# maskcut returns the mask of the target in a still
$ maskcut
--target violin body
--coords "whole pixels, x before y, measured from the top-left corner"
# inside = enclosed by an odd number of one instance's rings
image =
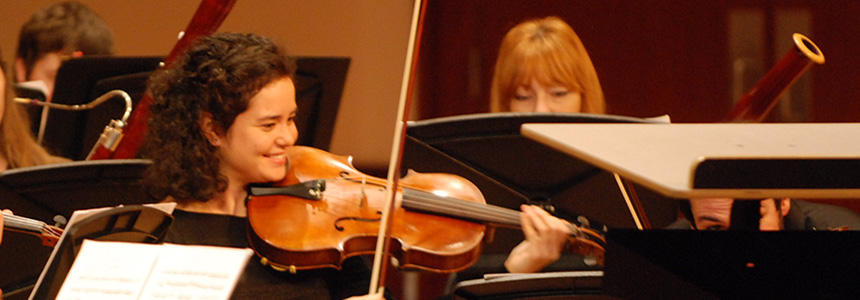
[[[255,252],[273,267],[287,269],[291,271],[328,267],[339,269],[344,259],[354,256],[375,253],[382,209],[386,202],[385,181],[359,172],[352,165],[350,159],[308,147],[294,146],[287,149],[289,167],[286,178],[274,186],[288,186],[323,179],[325,186],[318,199],[282,195],[250,196],[247,201],[250,240]],[[411,171],[405,177],[401,178],[390,226],[391,255],[397,259],[400,267],[441,272],[455,272],[471,266],[480,256],[486,228],[484,224],[437,215],[409,211],[401,207],[402,189],[412,189],[484,204],[483,196],[475,185],[461,177],[450,174],[423,174]]]

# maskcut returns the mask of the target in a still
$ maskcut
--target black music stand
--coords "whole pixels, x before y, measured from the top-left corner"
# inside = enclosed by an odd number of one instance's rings
[[[64,61],[58,71],[52,101],[53,103],[74,105],[88,103],[105,92],[96,93],[95,86],[103,79],[140,73],[147,73],[156,69],[161,61],[162,57],[126,57],[104,56],[85,56]],[[83,130],[89,111],[67,111],[56,109],[50,109],[42,143],[46,148],[61,156],[73,159],[81,159],[86,157],[95,142],[88,144],[81,143],[85,136]],[[135,81],[127,82],[123,85],[115,87],[124,90],[131,95],[133,100],[139,100],[145,89],[146,75]],[[35,129],[38,130],[38,121],[41,117],[41,109],[30,110]],[[124,106],[120,100],[109,100],[122,108],[117,114],[110,115],[114,119],[120,119]],[[96,138],[108,124],[109,120],[100,125]]]
[[[611,229],[607,235],[606,261],[603,280],[604,294],[626,299],[854,299],[860,292],[855,280],[860,273],[860,245],[856,242],[860,237],[860,231],[789,231],[767,232],[737,230],[733,231],[652,230]]]
[[[350,61],[349,57],[296,57],[297,68],[295,79],[298,110],[296,120],[300,132],[297,144],[311,146],[325,150],[329,147]],[[163,58],[157,57],[85,57],[64,62],[59,72],[53,102],[64,104],[80,104],[87,103],[112,90],[118,89],[128,92],[135,107],[146,91],[146,83],[152,71],[156,69]],[[98,139],[104,128],[113,119],[120,119],[125,109],[123,101],[112,99],[95,108],[85,111],[67,111],[51,109],[44,135],[43,145],[58,155],[74,159],[84,159]],[[40,116],[36,114],[32,119],[37,121]]]
[[[425,173],[434,172],[453,173],[464,177],[477,185],[488,203],[517,210],[521,204],[552,205],[557,216],[576,223],[578,215],[584,216],[596,227],[600,225],[623,228],[635,225],[613,175],[580,160],[524,137],[520,133],[520,126],[525,123],[642,123],[651,121],[643,119],[608,115],[586,114],[506,113],[487,113],[410,122],[407,126],[407,134],[403,156],[403,170],[411,169]],[[503,271],[503,263],[510,250],[523,239],[521,231],[501,228],[496,230],[493,242],[486,244],[484,253],[471,271],[459,274],[467,279],[476,275]],[[654,227],[666,226],[677,218],[677,202],[637,186],[637,192]],[[579,259],[561,259],[549,270],[591,269]]]
[[[97,213],[78,222],[66,229],[62,238],[49,262],[45,267],[29,299],[55,299],[85,239],[108,241],[115,241],[149,243],[160,243],[166,234],[173,219],[171,215],[158,209],[139,205],[132,205],[113,208]]]
[[[350,61],[349,57],[298,57],[296,61],[298,67],[295,80],[296,88],[296,99],[298,107],[296,123],[300,133],[296,145],[311,146],[320,149],[329,150],[330,144]]]
[[[493,278],[462,281],[455,286],[450,298],[454,300],[472,300],[491,299],[496,300],[519,299],[555,299],[559,300],[566,299],[589,299],[593,300],[600,299],[608,300],[617,298],[601,296],[602,281],[603,271],[570,271],[568,272],[555,272],[524,274],[508,274]]]
[[[111,160],[81,161],[14,169],[0,173],[0,194],[3,208],[8,208],[17,214],[52,224],[51,219],[58,215],[69,218],[74,210],[121,205],[130,205],[157,202],[146,195],[140,183],[140,179],[146,167],[152,163],[148,160],[131,159],[129,160]],[[42,246],[38,238],[29,235],[9,231],[4,236],[4,242],[0,249],[0,270],[15,270],[15,272],[0,272],[0,285],[9,300],[17,299],[19,293],[26,293],[31,289],[50,254],[51,248]]]
[[[519,204],[530,203],[552,205],[558,214],[572,220],[581,214],[591,221],[611,227],[635,227],[612,175],[582,161],[524,137],[520,133],[520,126],[525,123],[641,123],[650,121],[643,119],[608,115],[586,114],[508,113],[487,113],[410,122],[407,127],[407,135],[403,161],[404,170],[411,169],[421,172],[440,172],[453,173],[467,178],[480,188],[488,203],[519,210]],[[656,219],[657,227],[675,220],[676,212],[673,207],[667,207],[646,202],[646,213]]]

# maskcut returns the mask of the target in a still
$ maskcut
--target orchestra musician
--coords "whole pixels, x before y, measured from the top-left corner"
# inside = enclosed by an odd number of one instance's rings
[[[33,166],[53,163],[66,162],[68,159],[52,155],[35,141],[30,128],[30,122],[29,118],[22,107],[14,102],[14,96],[5,72],[5,64],[0,58],[0,89],[4,93],[2,102],[0,102],[0,146],[0,171],[16,168]]]
[[[0,89],[3,93],[3,99],[0,103],[0,172],[10,169],[69,161],[67,159],[52,155],[37,143],[31,133],[29,119],[23,108],[14,102],[14,96],[10,86],[10,82],[6,76],[6,64],[2,59],[2,53],[0,53]],[[0,241],[2,241],[3,228],[3,216],[0,212]],[[11,210],[5,209],[1,212],[11,214]],[[0,290],[0,300],[2,300],[2,290]]]
[[[760,218],[758,224],[758,228],[763,231],[794,230],[860,230],[860,214],[845,208],[833,205],[817,203],[786,198],[777,199],[769,198],[758,201]],[[732,210],[738,201],[730,198],[706,198],[702,199],[692,199],[680,207],[685,217],[668,226],[673,229],[724,230],[732,228],[732,215],[739,210]]]
[[[567,23],[557,17],[550,16],[545,18],[526,21],[512,28],[505,36],[501,44],[492,81],[490,100],[491,112],[538,112],[605,113],[605,99],[595,69],[587,52],[579,37]]]
[[[492,112],[518,112],[605,113],[605,102],[595,69],[582,42],[572,28],[560,18],[551,16],[522,22],[509,30],[501,44],[492,81],[490,106]],[[569,232],[563,221],[536,207],[522,206],[521,222],[526,239],[512,250],[505,263],[505,270],[516,273],[526,273],[537,272],[560,258]]]
[[[153,195],[165,201],[177,203],[174,220],[165,240],[173,243],[241,247],[249,247],[247,236],[248,221],[245,201],[248,184],[280,181],[286,176],[287,163],[284,151],[295,143],[298,134],[294,118],[297,110],[293,77],[297,66],[283,49],[268,38],[252,34],[218,33],[198,40],[169,67],[156,71],[150,79],[149,86],[153,99],[148,130],[142,152],[154,162],[145,175],[145,182]],[[234,291],[232,299],[340,299],[360,295],[357,299],[382,299],[380,294],[365,295],[369,286],[370,270],[361,256],[345,260],[342,270],[326,269],[303,271],[293,274],[273,270],[256,260],[249,262]]]
[[[101,17],[84,4],[72,1],[66,1],[53,4],[34,12],[26,23],[21,26],[15,62],[15,81],[19,83],[31,81],[40,81],[44,83],[46,100],[50,101],[53,91],[58,70],[63,59],[67,57],[79,57],[85,55],[114,55],[114,38],[110,28]]]

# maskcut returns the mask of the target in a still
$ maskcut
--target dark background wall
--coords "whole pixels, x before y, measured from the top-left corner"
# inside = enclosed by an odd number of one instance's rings
[[[608,113],[645,118],[668,113],[674,122],[713,122],[721,119],[743,92],[751,88],[785,53],[794,31],[809,37],[824,53],[826,64],[812,66],[789,93],[791,98],[782,100],[769,121],[822,122],[844,122],[860,120],[860,90],[856,87],[860,80],[860,55],[860,27],[855,25],[860,18],[860,1],[682,1],[660,0],[638,1],[473,1],[435,1],[430,3],[422,49],[420,72],[420,117],[427,118],[487,111],[490,82],[499,44],[506,31],[522,20],[552,15],[559,16],[571,25],[583,41],[594,63],[608,103]]]

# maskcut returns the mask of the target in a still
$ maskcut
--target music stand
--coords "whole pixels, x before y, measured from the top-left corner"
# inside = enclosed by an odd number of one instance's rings
[[[295,75],[297,110],[296,122],[300,132],[297,144],[311,146],[325,150],[329,147],[350,61],[349,57],[297,57],[296,61],[298,68]],[[135,107],[146,91],[147,80],[160,61],[161,57],[85,57],[64,62],[59,73],[53,102],[67,104],[81,104],[86,103],[112,90],[118,89],[128,92]],[[110,100],[88,111],[64,111],[56,109],[51,110],[42,144],[59,156],[84,160],[110,120],[120,118],[125,110],[124,102],[117,100]],[[71,74],[81,73],[76,77]]]
[[[140,179],[146,167],[152,163],[148,160],[130,159],[128,160],[110,160],[80,161],[7,170],[0,174],[0,196],[3,200],[3,208],[8,208],[17,214],[53,224],[50,220],[58,215],[69,218],[74,210],[102,207],[110,207],[122,204],[127,205],[150,203],[158,201],[147,196],[140,183]],[[0,286],[7,295],[17,290],[25,291],[31,288],[50,254],[50,248],[42,246],[37,238],[20,233],[10,232],[4,235],[4,242],[0,250],[0,270],[16,270],[16,272],[0,272]],[[10,296],[6,299],[16,299]]]
[[[296,62],[298,67],[295,80],[296,88],[296,99],[298,107],[296,123],[300,133],[296,145],[312,146],[319,149],[328,150],[329,148],[350,61],[349,57],[298,57]]]
[[[518,210],[521,204],[552,205],[556,215],[573,222],[581,215],[587,218],[595,228],[602,224],[611,227],[635,227],[634,223],[613,175],[573,157],[526,138],[520,134],[520,126],[525,123],[651,123],[644,119],[607,115],[588,114],[508,113],[486,113],[408,122],[403,157],[403,170],[412,169],[422,173],[437,172],[457,174],[473,182],[482,191],[487,203]],[[461,272],[461,276],[468,278],[475,275],[503,271],[503,263],[511,249],[523,239],[522,232],[499,227],[495,232],[495,240],[485,245],[484,253],[470,272]],[[676,202],[639,187],[637,191],[648,216],[655,227],[665,226],[676,219]],[[563,259],[548,268],[552,270],[589,269],[594,267],[584,265],[581,259]]]
[[[528,274],[507,274],[492,278],[468,280],[460,282],[455,286],[451,296],[452,300],[471,300],[492,299],[496,300],[517,299],[604,299],[609,300],[614,298],[601,296],[603,271],[570,271],[568,272],[552,272]]]
[[[403,161],[403,169],[413,169],[420,172],[443,172],[456,174],[467,178],[479,187],[488,203],[518,210],[521,204],[530,203],[552,205],[558,214],[574,221],[578,215],[586,216],[590,221],[613,227],[634,227],[634,223],[623,200],[613,177],[600,169],[552,148],[523,137],[520,133],[520,126],[525,123],[651,123],[647,120],[628,117],[580,113],[574,114],[536,113],[486,113],[410,122],[407,127],[407,135]],[[675,219],[675,209],[653,205],[646,205],[647,214],[658,220],[668,212],[667,224]]]
[[[626,299],[854,299],[860,292],[855,280],[860,273],[860,244],[856,243],[860,236],[859,231],[789,231],[767,232],[737,230],[732,231],[653,230],[611,229],[607,234],[606,262],[603,279],[603,294]]]
[[[732,123],[726,124],[530,124],[522,126],[524,135],[604,169],[612,171],[670,197],[682,199],[695,198],[712,198],[761,199],[773,197],[822,198],[858,198],[860,191],[860,123],[777,123],[749,124]]]
[[[99,81],[108,78],[144,72],[149,72],[155,70],[163,59],[155,56],[145,57],[87,56],[64,61],[58,71],[52,101],[53,103],[74,105],[88,103],[102,94],[95,94],[94,88]],[[67,111],[56,109],[51,109],[46,124],[42,145],[57,155],[73,159],[85,158],[94,143],[85,146],[81,144],[84,134],[83,128],[87,118],[88,111]],[[138,100],[143,91],[141,87],[146,84],[134,83],[135,88],[125,91],[131,95],[138,95],[132,100]],[[33,116],[34,110],[31,110],[31,118],[36,125],[41,117],[41,108]],[[111,116],[116,120],[122,116],[122,109],[118,114]],[[99,129],[97,137],[108,123],[104,122]],[[108,102],[116,101],[124,110],[124,105],[119,100],[112,100]]]
[[[112,208],[92,215],[66,228],[64,234],[51,259],[42,272],[40,277],[29,299],[54,299],[59,291],[85,239],[108,241],[117,241],[147,243],[160,243],[166,234],[173,219],[171,215],[158,209],[139,205]]]
[[[684,198],[722,197],[740,199],[752,199],[792,197],[858,197],[860,174],[857,170],[860,123],[780,123],[774,124],[529,124],[522,127],[523,134],[602,168],[616,172],[671,197]],[[853,299],[860,291],[853,280],[860,272],[860,259],[856,254],[860,247],[855,241],[860,235],[858,231],[782,231],[734,230],[718,232],[683,230],[634,230],[619,228],[608,231],[603,282],[605,294],[631,299]],[[728,176],[742,179],[722,180]],[[810,178],[809,182],[797,178]]]

